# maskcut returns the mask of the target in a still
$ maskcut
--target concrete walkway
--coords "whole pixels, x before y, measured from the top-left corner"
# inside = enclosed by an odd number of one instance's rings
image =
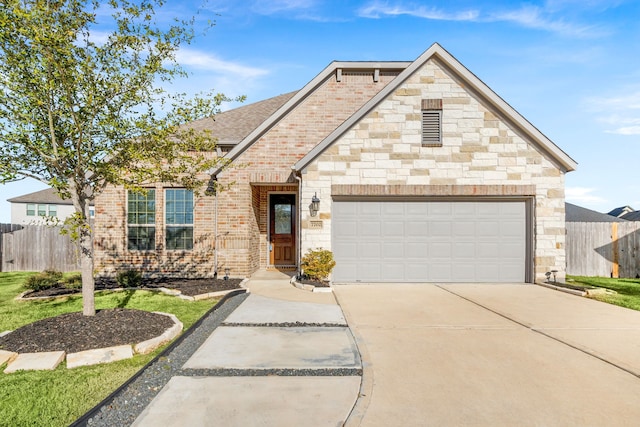
[[[252,294],[210,336],[183,366],[183,375],[173,377],[133,424],[139,426],[200,426],[217,425],[228,426],[343,425],[357,399],[361,383],[361,365],[359,353],[341,310],[332,294],[312,293],[294,288],[289,282],[289,276],[276,272],[259,272],[246,284]]]
[[[468,426],[637,426],[640,416],[640,313],[533,285],[454,285],[390,284],[335,286],[335,292],[357,341],[364,367],[361,395],[346,426]]]

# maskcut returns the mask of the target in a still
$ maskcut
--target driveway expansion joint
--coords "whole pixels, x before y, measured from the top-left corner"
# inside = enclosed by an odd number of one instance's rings
[[[233,327],[274,327],[278,328],[301,327],[324,327],[337,328],[335,327],[347,328],[348,325],[340,323],[317,323],[295,322],[287,322],[265,323],[247,323],[231,322],[227,323],[225,322],[220,326]]]
[[[287,368],[242,369],[223,368],[211,369],[200,369],[184,368],[175,375],[197,377],[206,377],[210,376],[223,377],[229,377],[244,376],[249,377],[272,376],[362,376],[362,368],[320,368],[316,369],[310,368],[301,368],[297,369]]]

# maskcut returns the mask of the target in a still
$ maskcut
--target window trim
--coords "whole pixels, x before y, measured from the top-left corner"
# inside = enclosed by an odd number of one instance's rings
[[[195,212],[195,204],[193,191],[183,188],[164,188],[164,243],[166,251],[192,251],[194,248],[195,235],[194,237],[194,224],[195,220],[194,216]],[[168,219],[169,209],[168,211],[167,204],[169,199],[168,194],[171,191],[183,191],[191,195],[190,199],[191,203],[190,207],[191,223],[170,223]],[[187,247],[170,247],[169,242],[169,229],[191,229],[191,237]],[[184,211],[185,215],[189,213],[188,211]],[[171,213],[175,213],[175,211]]]
[[[126,210],[126,246],[128,251],[137,252],[146,252],[155,251],[157,247],[157,222],[155,218],[157,211],[155,188],[146,188],[146,192],[153,192],[154,197],[153,200],[154,204],[153,217],[153,223],[131,223],[129,220],[129,205],[131,194],[137,194],[130,190],[127,191]],[[153,240],[149,246],[149,248],[139,249],[141,248],[132,248],[130,245],[130,228],[142,229],[140,228],[153,229]]]

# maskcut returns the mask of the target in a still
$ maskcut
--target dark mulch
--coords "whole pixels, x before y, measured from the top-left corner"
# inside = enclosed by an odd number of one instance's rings
[[[157,278],[153,279],[143,279],[141,289],[156,289],[162,287],[176,290],[180,290],[183,295],[191,296],[220,291],[238,289],[242,279],[212,279],[214,278],[202,279],[166,278]],[[60,286],[32,292],[23,296],[27,298],[34,297],[45,297],[69,295],[80,293],[81,289],[70,289]],[[115,289],[121,287],[115,280],[107,278],[100,278],[95,280],[95,291]]]
[[[317,287],[330,287],[329,282],[319,281],[307,279],[302,278],[304,279],[296,279],[298,283],[310,285]]]
[[[85,316],[80,312],[69,313],[41,320],[24,326],[0,338],[0,349],[21,353],[55,351],[65,351],[69,353],[118,345],[133,344],[158,336],[173,325],[173,321],[167,316],[139,310],[118,308],[97,311],[96,316]]]
[[[79,312],[56,316],[26,325],[0,338],[0,349],[21,353],[29,352],[62,351],[69,353],[126,344],[135,344],[160,335],[174,323],[166,316],[143,311],[118,308],[98,311],[95,316],[84,316]],[[189,296],[239,288],[241,279],[191,279],[157,278],[143,280],[142,289],[152,289],[162,287],[178,290]],[[61,287],[30,293],[25,297],[68,295],[78,293],[82,290],[72,290]],[[96,290],[106,290],[120,287],[113,279],[97,279],[95,283]]]

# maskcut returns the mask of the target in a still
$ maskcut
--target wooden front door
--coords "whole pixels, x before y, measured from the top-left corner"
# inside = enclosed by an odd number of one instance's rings
[[[295,266],[296,262],[296,217],[295,194],[271,194],[269,198],[270,220],[270,227],[269,231],[270,241],[269,250],[270,264],[276,266]]]

